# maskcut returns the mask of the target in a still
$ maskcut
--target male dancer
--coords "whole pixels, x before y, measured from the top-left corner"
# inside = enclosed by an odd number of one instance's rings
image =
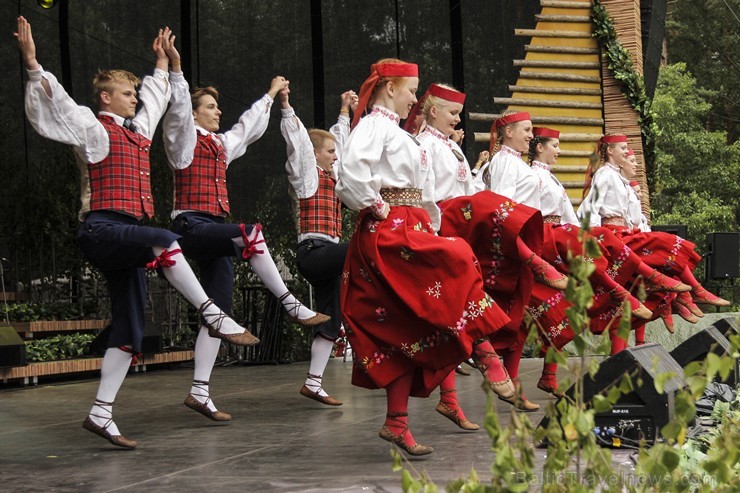
[[[81,173],[81,226],[78,232],[78,241],[85,256],[106,277],[112,308],[112,330],[101,368],[101,379],[94,405],[83,424],[84,428],[121,447],[134,449],[138,442],[122,435],[112,418],[112,406],[134,356],[140,352],[145,322],[146,285],[145,267],[160,269],[169,281],[199,312],[211,335],[239,345],[255,345],[259,340],[237,324],[214,304],[204,292],[181,252],[177,234],[165,229],[142,226],[141,221],[154,215],[150,181],[149,149],[155,129],[166,108],[170,95],[167,73],[168,64],[179,65],[179,55],[173,46],[174,38],[169,28],[160,30],[152,45],[157,60],[153,76],[144,77],[138,97],[142,100],[142,108],[136,113],[138,78],[132,73],[121,70],[100,71],[93,80],[99,111],[97,116],[87,107],[79,106],[71,99],[52,74],[43,70],[36,58],[36,50],[30,25],[25,18],[19,16],[15,35],[29,76],[25,98],[26,111],[30,123],[42,136],[73,146]]]
[[[337,123],[329,131],[314,129],[307,131],[291,106],[289,100],[290,88],[285,88],[279,92],[282,114],[281,131],[286,141],[288,158],[286,168],[291,186],[290,190],[298,234],[297,262],[299,271],[315,289],[317,304],[320,311],[331,315],[331,320],[315,327],[309,369],[305,383],[299,392],[304,396],[330,406],[338,406],[343,403],[329,395],[322,387],[322,378],[335,340],[339,334],[341,326],[340,301],[341,275],[348,247],[348,243],[339,243],[342,231],[341,202],[334,193],[336,178],[335,163],[350,130],[349,111],[357,106],[358,96],[352,91],[346,91],[341,96],[341,108]]]

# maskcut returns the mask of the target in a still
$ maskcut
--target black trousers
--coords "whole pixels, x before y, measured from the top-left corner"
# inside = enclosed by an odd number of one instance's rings
[[[342,274],[344,264],[349,245],[348,243],[336,243],[319,239],[305,240],[299,244],[297,254],[297,264],[299,272],[314,287],[317,306],[317,311],[330,316],[331,320],[319,325],[314,328],[314,335],[320,334],[327,339],[333,340],[338,337],[341,326],[340,294]]]

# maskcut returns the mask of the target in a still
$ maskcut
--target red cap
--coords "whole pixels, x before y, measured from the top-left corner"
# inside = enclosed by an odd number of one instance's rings
[[[629,184],[632,187],[639,185],[639,182],[637,181],[630,181]]]
[[[557,139],[559,138],[560,132],[556,130],[544,127],[533,127],[532,132],[535,137],[539,136],[548,138]]]
[[[615,135],[603,136],[599,141],[599,143],[604,143],[609,144],[616,143],[627,142],[627,138],[626,135],[620,135]]]
[[[633,149],[628,149],[628,156],[632,156],[636,154],[635,153]]]
[[[494,125],[496,129],[512,123],[518,122],[520,121],[531,120],[530,114],[526,112],[519,112],[512,114],[508,115],[495,120]]]
[[[358,106],[355,110],[352,124],[352,128],[356,125],[366,108],[373,91],[381,77],[418,77],[418,65],[411,63],[383,63],[381,64],[375,64],[371,65],[371,74],[365,81],[360,89]]]
[[[408,132],[413,134],[417,132],[416,124],[416,120],[427,97],[431,95],[450,102],[464,104],[466,97],[465,93],[440,86],[432,83],[424,94],[411,109],[407,118],[404,124],[404,129]]]

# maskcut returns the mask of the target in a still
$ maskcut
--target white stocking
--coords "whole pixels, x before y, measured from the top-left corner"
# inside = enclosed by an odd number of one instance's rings
[[[333,342],[318,335],[313,340],[311,351],[311,359],[308,373],[316,377],[322,377],[333,347]],[[306,379],[305,385],[312,391],[317,392],[324,397],[328,395],[321,386],[321,380],[311,379],[310,377]]]
[[[221,340],[209,336],[207,328],[201,326],[195,345],[193,386],[191,388],[190,393],[199,403],[206,403],[209,409],[214,412],[218,410],[209,398],[209,385],[195,382],[208,382],[221,344]]]
[[[168,266],[162,266],[162,271],[169,282],[195,307],[200,309],[201,305],[207,301],[208,297],[182,253],[178,253],[173,255],[169,255],[169,259],[175,263]],[[220,332],[224,334],[239,334],[245,332],[245,329],[237,324],[234,320],[227,316],[220,325]],[[216,305],[211,303],[203,312],[203,316],[217,318],[222,312]],[[166,249],[170,252],[181,248],[176,240]],[[158,258],[165,249],[160,247],[151,247],[154,253]]]
[[[101,369],[101,377],[95,403],[90,410],[90,419],[97,425],[103,427],[107,427],[107,431],[112,435],[121,435],[116,425],[112,420],[112,405],[123,382],[128,372],[132,357],[132,353],[124,351],[118,348],[112,347],[107,349],[103,358]]]
[[[289,295],[281,300],[285,309],[288,310],[290,315],[302,320],[311,318],[317,313],[302,305],[292,294],[288,294],[288,289],[284,283],[276,266],[270,254],[261,232],[256,228],[252,228],[248,238],[249,243],[256,243],[257,250],[261,251],[261,253],[255,251],[249,261],[252,268],[256,274],[275,297],[281,298],[285,293]],[[245,248],[246,246],[242,237],[236,237],[231,240],[241,248]]]

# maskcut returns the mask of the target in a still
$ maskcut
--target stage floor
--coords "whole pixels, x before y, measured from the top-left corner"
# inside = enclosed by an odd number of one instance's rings
[[[0,388],[0,490],[18,492],[94,492],[131,491],[162,492],[401,492],[401,473],[392,471],[390,445],[377,436],[385,415],[385,396],[382,390],[371,391],[350,385],[351,363],[332,358],[325,373],[324,384],[332,395],[344,401],[343,407],[328,407],[301,396],[298,392],[306,375],[307,363],[267,366],[232,366],[216,368],[211,379],[211,394],[220,409],[232,413],[235,418],[227,424],[217,424],[182,405],[190,386],[193,370],[185,366],[128,375],[114,407],[116,423],[124,434],[140,442],[135,451],[118,448],[80,427],[96,393],[97,379],[81,380],[22,388],[7,385]],[[438,399],[437,391],[428,399],[410,399],[411,428],[418,442],[435,447],[433,455],[409,461],[418,472],[424,470],[443,491],[447,482],[468,475],[473,466],[483,482],[489,478],[493,454],[486,431],[464,432],[434,410]],[[481,376],[476,372],[469,376],[459,376],[457,384],[460,400],[469,419],[482,425],[487,399],[481,388]],[[542,419],[545,404],[553,399],[535,387],[542,365],[541,359],[522,360],[521,376],[527,396],[544,408],[527,416],[536,424]],[[505,424],[510,420],[512,406],[495,400],[501,422]],[[614,461],[629,469],[629,451],[615,451]],[[537,449],[537,469],[541,474],[545,451]]]

